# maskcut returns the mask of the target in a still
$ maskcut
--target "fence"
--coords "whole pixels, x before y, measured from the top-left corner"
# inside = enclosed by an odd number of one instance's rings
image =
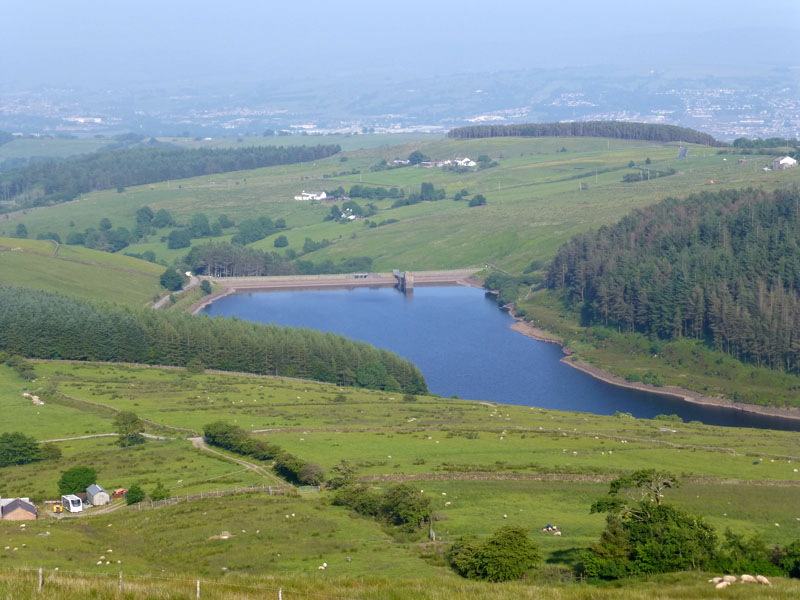
[[[235,494],[252,493],[267,493],[271,496],[276,495],[284,496],[294,494],[298,492],[302,493],[319,492],[319,486],[305,486],[299,489],[289,485],[281,486],[265,485],[258,487],[244,487],[225,490],[216,490],[212,492],[202,492],[198,494],[172,497],[161,500],[153,500],[143,501],[135,504],[127,505],[127,510],[142,510],[180,504],[203,499],[226,496]]]
[[[120,571],[116,573],[91,573],[83,571],[68,571],[57,569],[0,567],[0,581],[14,578],[18,581],[15,589],[18,595],[24,593],[23,588],[27,588],[32,592],[23,596],[35,597],[40,594],[55,590],[61,595],[79,596],[87,594],[87,585],[104,588],[100,590],[94,589],[88,594],[93,597],[100,593],[100,597],[110,597],[125,594],[125,598],[146,597],[161,597],[157,592],[167,593],[165,597],[173,598],[176,592],[186,594],[184,597],[205,598],[212,600],[228,598],[233,592],[238,592],[237,597],[248,596],[255,598],[276,598],[280,600],[291,600],[295,598],[319,598],[335,600],[352,600],[356,596],[345,596],[286,589],[282,586],[255,585],[209,580],[147,575],[127,575]]]

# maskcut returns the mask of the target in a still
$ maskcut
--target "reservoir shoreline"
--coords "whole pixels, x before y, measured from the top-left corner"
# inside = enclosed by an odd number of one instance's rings
[[[741,403],[736,403],[726,398],[706,396],[694,391],[675,386],[666,386],[658,387],[640,382],[630,382],[601,368],[579,360],[574,360],[572,351],[564,345],[562,339],[534,326],[528,322],[512,313],[515,320],[511,328],[525,336],[543,342],[556,344],[560,346],[565,355],[560,361],[566,365],[583,372],[594,378],[612,385],[671,397],[690,403],[758,414],[773,417],[800,420],[800,410],[776,407],[770,407]]]
[[[705,396],[697,392],[675,386],[657,387],[639,382],[630,382],[603,369],[573,358],[571,350],[564,344],[562,339],[527,322],[510,311],[513,321],[509,328],[534,340],[558,345],[565,356],[560,358],[560,362],[584,373],[597,380],[613,386],[675,399],[687,403],[781,419],[789,419],[795,422],[800,421],[800,410],[775,407],[768,407],[734,402],[725,398]],[[303,291],[357,288],[391,288],[397,282],[392,274],[361,274],[357,279],[354,275],[335,275],[223,278],[204,278],[224,286],[223,290],[204,298],[189,309],[194,315],[221,298],[235,294],[268,291]],[[476,269],[452,271],[414,272],[414,285],[422,287],[445,286],[462,286],[484,289],[480,281],[473,279]]]

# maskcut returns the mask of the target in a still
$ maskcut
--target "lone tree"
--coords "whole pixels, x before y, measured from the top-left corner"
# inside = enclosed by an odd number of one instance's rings
[[[163,287],[171,291],[176,291],[181,289],[183,284],[183,279],[174,268],[169,268],[169,266],[160,277],[160,282]]]
[[[421,151],[416,150],[409,154],[408,159],[410,165],[416,165],[428,159]]]
[[[117,442],[120,446],[125,447],[140,444],[145,442],[145,438],[141,435],[145,428],[145,424],[133,411],[120,411],[114,418],[113,422],[116,432],[120,435]]]
[[[58,483],[59,490],[62,495],[73,494],[85,491],[87,487],[95,483],[97,478],[95,469],[84,466],[78,466],[65,471],[62,475]]]
[[[481,543],[473,541],[460,540],[453,545],[448,553],[448,557],[457,572],[466,578],[498,582],[520,579],[528,569],[536,565],[541,558],[537,545],[532,541],[524,528],[517,526],[505,526],[496,531],[491,537]]]
[[[677,486],[678,482],[673,475],[650,469],[638,471],[610,482],[609,497],[596,501],[591,508],[592,513],[607,512],[606,527],[599,540],[583,557],[583,570],[588,576],[604,579],[616,579],[633,575],[688,570],[708,567],[714,559],[717,539],[714,529],[700,517],[680,510],[663,502],[664,490]]]

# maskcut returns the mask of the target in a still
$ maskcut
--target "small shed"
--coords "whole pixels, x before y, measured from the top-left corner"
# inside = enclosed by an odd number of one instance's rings
[[[86,488],[86,495],[89,503],[95,506],[101,506],[110,503],[110,494],[102,487],[95,483]]]
[[[28,498],[15,498],[13,499],[6,499],[0,500],[0,518],[3,520],[11,520],[15,521],[24,520],[37,520],[37,510],[34,504],[30,502]]]
[[[773,170],[783,170],[797,166],[797,160],[791,157],[787,156],[781,156],[773,159]]]

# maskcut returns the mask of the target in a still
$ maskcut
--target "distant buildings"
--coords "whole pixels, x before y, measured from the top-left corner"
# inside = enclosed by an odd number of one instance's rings
[[[295,196],[293,200],[300,201],[313,201],[311,200],[323,201],[328,197],[325,191],[317,193],[313,192],[306,192],[303,190],[300,195]]]
[[[772,170],[783,170],[797,166],[797,160],[791,157],[787,156],[781,156],[774,159],[772,163]]]

